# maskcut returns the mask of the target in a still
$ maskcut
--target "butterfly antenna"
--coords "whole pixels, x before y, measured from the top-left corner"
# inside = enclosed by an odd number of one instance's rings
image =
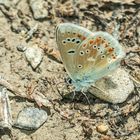
[[[120,36],[119,35],[119,29],[121,24],[120,23],[118,19],[117,14],[118,13],[114,12],[113,11],[112,18],[114,25],[114,30],[112,34],[113,35],[115,39],[119,40]]]
[[[119,38],[119,31],[120,25],[119,24],[115,22],[114,25],[115,23],[114,27],[115,25],[114,29],[113,33],[112,33],[114,37],[114,38],[118,40]]]
[[[71,103],[73,102],[76,95],[76,91],[74,89],[72,98]],[[75,101],[72,106],[72,108],[76,109],[75,108]]]

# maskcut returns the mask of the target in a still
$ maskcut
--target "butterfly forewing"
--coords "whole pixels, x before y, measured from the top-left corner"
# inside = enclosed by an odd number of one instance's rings
[[[70,77],[74,80],[75,80],[75,76],[77,75],[78,71],[76,64],[76,58],[77,50],[82,42],[88,38],[86,37],[88,37],[93,34],[93,33],[88,30],[84,28],[73,24],[65,23],[64,24],[60,24],[56,29],[56,39],[57,43],[62,59],[62,60],[67,71]]]

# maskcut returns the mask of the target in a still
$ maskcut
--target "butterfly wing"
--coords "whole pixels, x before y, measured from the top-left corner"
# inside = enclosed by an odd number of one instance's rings
[[[125,56],[125,54],[122,47],[121,47],[119,43],[114,37],[109,34],[105,32],[95,32],[97,33],[93,33],[93,35],[88,37],[85,41],[83,41],[81,45],[78,47],[76,57],[76,68],[78,72],[76,79],[83,79],[83,85],[84,83],[85,82],[94,82],[98,79],[106,75],[111,71],[115,69],[120,64],[120,60]]]
[[[69,23],[62,23],[64,24],[60,24],[56,29],[56,39],[57,45],[61,55],[63,63],[70,77],[75,81],[75,75],[78,73],[75,71],[79,70],[76,68],[76,59],[74,58],[78,58],[75,56],[78,48],[82,43],[85,39],[91,35],[92,35],[92,32],[82,27]]]

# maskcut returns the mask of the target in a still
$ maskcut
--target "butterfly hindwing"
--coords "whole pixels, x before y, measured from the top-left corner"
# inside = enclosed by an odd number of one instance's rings
[[[95,81],[96,80],[102,77],[108,73],[112,70],[116,68],[120,61],[124,56],[125,55],[122,49],[122,48],[116,39],[113,38],[110,34],[103,32],[97,32],[87,38],[87,40],[83,41],[81,45],[78,47],[76,57],[76,65],[78,70],[79,75],[78,75],[81,79],[86,76],[88,77],[89,76],[91,80]]]

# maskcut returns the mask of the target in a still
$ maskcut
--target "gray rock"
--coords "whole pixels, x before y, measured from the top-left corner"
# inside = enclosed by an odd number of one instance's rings
[[[0,0],[0,5],[4,5],[6,7],[10,7],[17,4],[20,0]]]
[[[6,135],[2,135],[1,138],[3,140],[11,140],[10,136],[8,134]]]
[[[140,26],[137,26],[137,31],[138,37],[138,41],[140,44]]]
[[[43,54],[42,49],[38,48],[37,45],[34,45],[34,46],[27,48],[25,52],[25,57],[26,55],[27,60],[31,65],[33,69],[36,69],[39,65],[41,62],[43,58]]]
[[[16,19],[18,20],[14,20],[11,25],[11,30],[16,33],[20,33],[22,31],[26,31],[24,27],[21,25],[20,20]]]
[[[17,44],[17,50],[23,52],[28,48],[23,44],[19,44],[18,46]]]
[[[106,134],[109,128],[106,124],[102,123],[103,124],[98,124],[96,128],[96,129],[99,133]]]
[[[6,128],[11,129],[12,124],[12,120],[11,109],[10,103],[8,95],[7,90],[6,88],[0,85],[0,128]]]
[[[9,0],[0,0],[0,5],[3,5],[7,7],[10,7],[11,3]]]
[[[25,108],[20,112],[19,113],[17,118],[14,124],[15,127],[28,130],[33,130],[37,129],[47,120],[48,116],[46,111],[36,108],[32,107],[28,107],[30,108]]]
[[[121,103],[125,101],[130,94],[134,89],[134,87],[133,83],[130,79],[128,73],[124,70],[120,68],[119,68],[111,74],[109,75],[105,78],[103,78],[97,81],[95,85],[96,85],[96,87],[100,88],[102,91],[98,90],[100,89],[93,88],[93,87],[88,90],[97,97],[103,100],[113,103]],[[102,92],[103,90],[105,92]]]
[[[33,13],[35,19],[43,19],[48,17],[48,3],[46,1],[42,0],[30,0],[30,3],[29,3]]]

